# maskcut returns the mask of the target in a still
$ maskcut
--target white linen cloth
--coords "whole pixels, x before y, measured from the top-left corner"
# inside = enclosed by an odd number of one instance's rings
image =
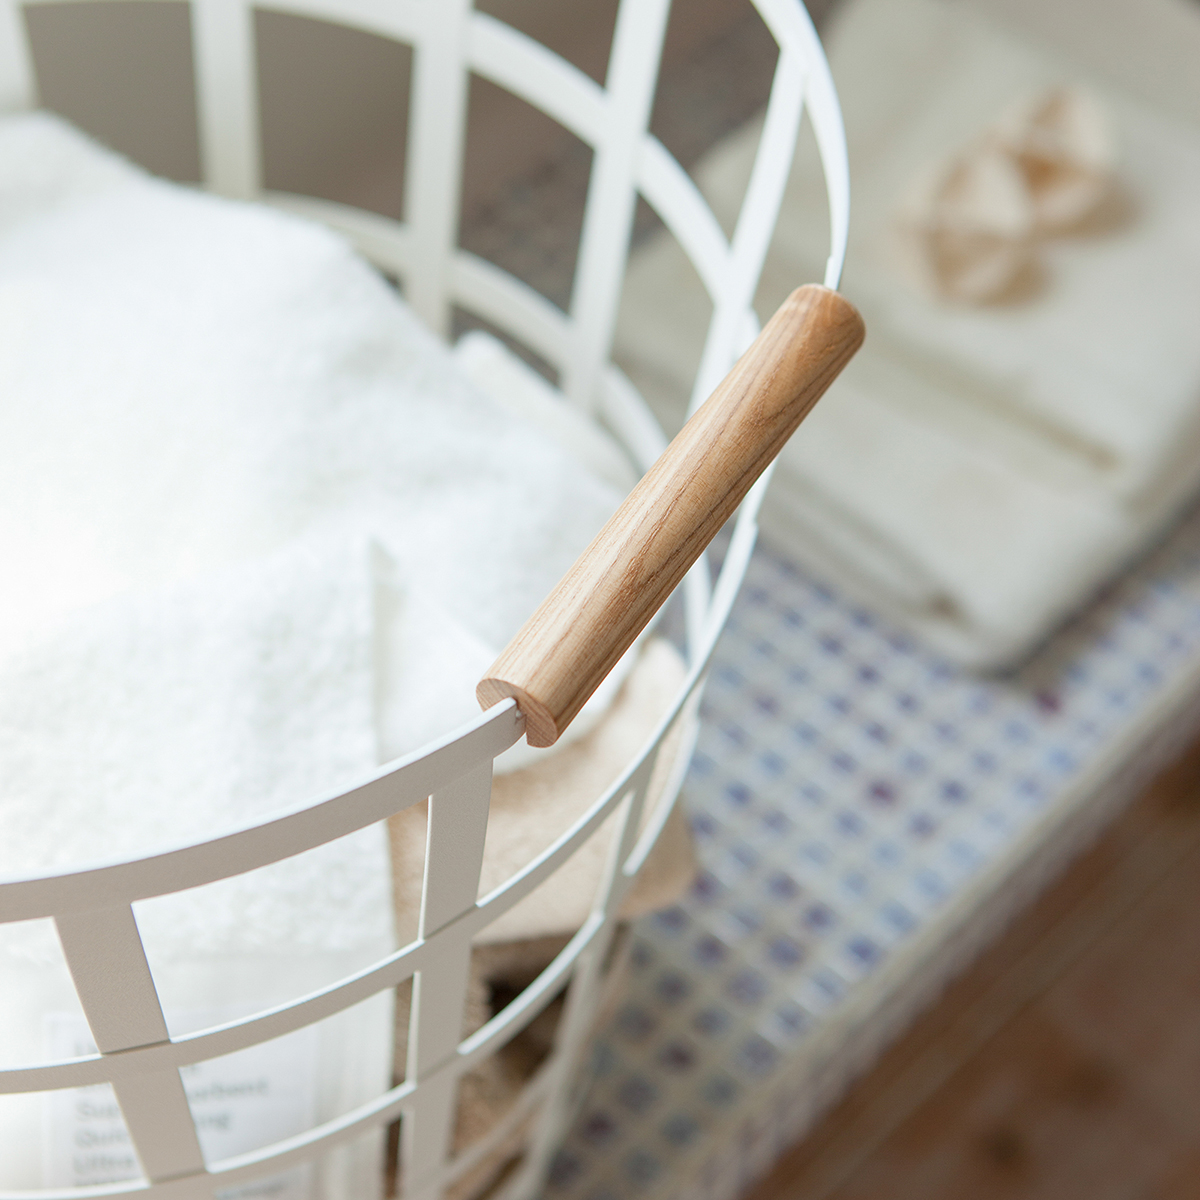
[[[597,425],[564,401],[563,395],[495,337],[482,331],[470,331],[458,340],[453,351],[456,364],[479,389],[516,416],[536,425],[582,463],[596,477],[607,482],[623,494],[629,491],[637,481],[638,476],[629,458],[616,442]]]
[[[1007,303],[972,307],[930,298],[907,284],[893,254],[897,206],[916,173],[969,142],[1023,96],[1079,78],[1070,68],[942,0],[856,0],[838,11],[826,43],[846,120],[855,206],[843,290],[865,313],[868,343],[784,452],[764,510],[763,533],[958,661],[976,667],[1004,667],[1025,653],[1163,525],[1195,488],[1200,467],[1200,229],[1193,198],[1200,193],[1200,142],[1190,129],[1110,90],[1096,89],[1116,128],[1118,199],[1088,233],[1048,241],[1040,248],[1044,275]],[[678,411],[698,357],[708,304],[674,242],[664,238],[635,255],[618,332],[618,355],[660,411]],[[821,277],[828,227],[819,166],[805,144],[793,173],[757,299],[765,314],[801,281]],[[737,208],[758,138],[754,127],[726,139],[695,171],[701,189],[725,219]]]
[[[386,284],[338,237],[314,224],[260,207],[229,202],[148,178],[49,117],[33,115],[0,122],[0,215],[0,278],[0,442],[10,451],[0,485],[0,557],[22,563],[22,588],[3,590],[0,631],[28,630],[88,602],[265,553],[307,530],[336,524],[375,535],[403,570],[477,637],[501,648],[611,512],[619,497],[531,427],[499,409],[455,371],[449,352],[415,320]],[[27,200],[38,167],[38,203]]]
[[[383,281],[333,233],[265,208],[224,201],[149,178],[48,115],[0,119],[0,563],[0,759],[3,875],[150,851],[301,803],[476,716],[476,679],[610,514],[621,493],[588,473],[569,452],[477,391]],[[394,945],[384,831],[376,828],[242,879],[135,905],[169,1021],[178,1033],[201,1008],[224,1017],[299,996],[383,955]],[[0,925],[0,1059],[42,1059],[39,1011],[75,1006],[52,930]],[[319,1120],[387,1086],[390,996],[386,994],[323,1026],[316,1071]],[[0,1183],[19,1188],[38,1183],[37,1097],[0,1106]],[[381,1185],[374,1149],[366,1145],[326,1171],[318,1194],[373,1195]]]
[[[374,767],[370,559],[365,541],[298,542],[263,560],[88,607],[64,618],[53,634],[0,657],[0,877],[122,859],[218,834],[346,784]],[[138,902],[133,906],[169,1028],[175,1035],[288,1001],[375,962],[394,949],[387,844],[377,825],[301,856],[194,890]],[[7,1065],[61,1055],[53,1030],[65,1020],[86,1029],[50,921],[0,924],[0,1060]],[[292,1040],[290,1078],[308,1087],[314,1120],[329,1120],[389,1087],[392,995],[386,992]],[[130,1151],[119,1130],[105,1130],[105,1167],[70,1143],[56,1155],[54,1129],[43,1157],[43,1120],[71,1121],[77,1106],[36,1094],[7,1098],[0,1110],[0,1179],[7,1190],[126,1177]],[[244,1102],[222,1143],[227,1155],[303,1129],[279,1125],[277,1065],[257,1063],[266,1084],[261,1102]],[[365,1144],[323,1165],[315,1191],[284,1190],[285,1196],[379,1193],[378,1145]],[[249,1067],[233,1059],[208,1069],[210,1080],[230,1082]]]

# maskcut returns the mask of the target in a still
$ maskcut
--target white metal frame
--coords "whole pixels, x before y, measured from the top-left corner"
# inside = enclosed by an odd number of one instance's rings
[[[145,1176],[128,1184],[0,1195],[0,1200],[78,1200],[98,1196],[185,1200],[275,1173],[403,1116],[403,1197],[436,1198],[536,1114],[521,1167],[505,1186],[504,1196],[535,1195],[570,1109],[572,1074],[592,1021],[619,905],[666,819],[690,757],[704,672],[753,548],[764,477],[745,501],[719,577],[712,587],[703,558],[686,583],[689,671],[684,686],[643,750],[567,832],[503,886],[477,899],[494,758],[523,735],[523,719],[511,700],[338,795],[306,802],[266,822],[134,861],[0,883],[0,922],[52,917],[98,1050],[93,1056],[0,1072],[0,1094],[112,1083]],[[817,36],[799,0],[754,0],[780,48],[762,141],[734,236],[728,240],[689,176],[647,129],[670,0],[622,0],[604,87],[530,39],[461,0],[285,0],[270,7],[346,25],[411,44],[414,57],[404,223],[316,199],[261,192],[252,5],[245,0],[191,0],[201,145],[206,186],[226,196],[267,199],[340,228],[376,265],[401,277],[410,305],[443,336],[454,304],[462,305],[519,339],[559,370],[567,401],[604,418],[645,469],[665,442],[639,395],[609,359],[637,193],[645,197],[688,253],[713,301],[714,313],[694,392],[706,396],[758,330],[751,303],[779,208],[803,109],[807,107],[821,153],[830,203],[831,249],[824,283],[836,287],[847,240],[848,178],[840,111]],[[419,937],[386,959],[332,986],[243,1020],[170,1038],[131,907],[134,901],[207,884],[297,854],[376,822],[429,797],[430,807]],[[178,1069],[265,1041],[339,1012],[411,977],[414,981],[407,1079],[366,1105],[281,1143],[219,1162],[204,1163]],[[502,86],[562,123],[595,150],[570,311],[455,244],[468,79],[472,71]],[[612,852],[591,915],[560,955],[523,994],[464,1042],[459,1040],[472,937],[557,871],[614,812],[620,812]],[[554,1050],[507,1119],[456,1159],[448,1153],[458,1078],[526,1025],[565,985],[569,990]],[[17,0],[0,0],[0,105],[21,109],[36,105],[35,77]],[[658,811],[638,834],[649,781],[669,730],[682,720],[687,732]]]

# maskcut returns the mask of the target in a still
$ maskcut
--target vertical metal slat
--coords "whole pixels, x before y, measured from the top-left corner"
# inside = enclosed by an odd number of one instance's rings
[[[207,188],[222,195],[239,199],[256,199],[261,189],[259,115],[252,7],[243,0],[197,0],[190,4],[202,171]]]
[[[491,793],[492,765],[490,760],[430,797],[425,870],[419,935],[431,943],[430,963],[415,975],[407,1069],[408,1080],[419,1083],[414,1105],[402,1116],[403,1174],[401,1195],[412,1200],[438,1197],[456,1112],[457,1078],[453,1070],[438,1071],[454,1058],[461,1036],[470,965],[470,938],[445,927],[476,904]]]
[[[561,381],[567,398],[588,412],[597,406],[600,375],[609,358],[635,207],[637,163],[641,140],[648,126],[670,0],[624,0],[618,13],[606,85],[608,116],[604,138],[595,148],[571,303],[576,340]]]
[[[443,339],[450,334],[451,265],[457,242],[467,94],[467,45],[471,0],[427,0],[431,16],[414,48],[408,159],[405,175],[405,218],[412,232],[411,270],[403,282],[407,301],[428,326]]]
[[[34,107],[36,103],[36,91],[34,66],[23,20],[23,7],[18,0],[0,0],[0,111],[20,110]]]
[[[99,1050],[104,1055],[167,1041],[168,1032],[132,910],[128,905],[60,915],[55,919],[59,938],[79,999]],[[153,1183],[203,1173],[205,1166],[179,1071],[167,1070],[132,1076],[113,1085],[132,1142],[146,1177]]]

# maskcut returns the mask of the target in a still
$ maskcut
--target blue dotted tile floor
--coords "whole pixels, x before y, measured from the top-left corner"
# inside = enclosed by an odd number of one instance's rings
[[[955,670],[761,546],[712,664],[696,753],[684,794],[703,869],[686,899],[635,928],[629,992],[594,1048],[594,1076],[572,1131],[555,1161],[547,1194],[559,1200],[624,1200],[628,1197],[733,1200],[801,1132],[945,977],[1041,877],[1028,864],[1068,853],[1154,765],[1153,734],[1165,730],[1176,740],[1192,732],[1200,677],[1200,520],[1198,514],[1016,673],[1002,678],[979,678]]]

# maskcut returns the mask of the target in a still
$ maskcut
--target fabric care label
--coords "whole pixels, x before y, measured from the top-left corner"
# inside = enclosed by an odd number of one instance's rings
[[[318,1031],[310,1026],[270,1042],[215,1059],[181,1068],[180,1072],[206,1162],[213,1163],[305,1131],[315,1123]],[[45,1094],[44,1185],[50,1189],[104,1184],[140,1177],[141,1171],[111,1085],[103,1084]],[[312,1168],[303,1167],[219,1193],[230,1200],[310,1200]],[[45,1018],[47,1048],[51,1061],[94,1054],[96,1049],[85,1019],[79,1014],[50,1014]],[[187,1014],[186,1028],[204,1028],[230,1019],[227,1013],[208,1011]]]

